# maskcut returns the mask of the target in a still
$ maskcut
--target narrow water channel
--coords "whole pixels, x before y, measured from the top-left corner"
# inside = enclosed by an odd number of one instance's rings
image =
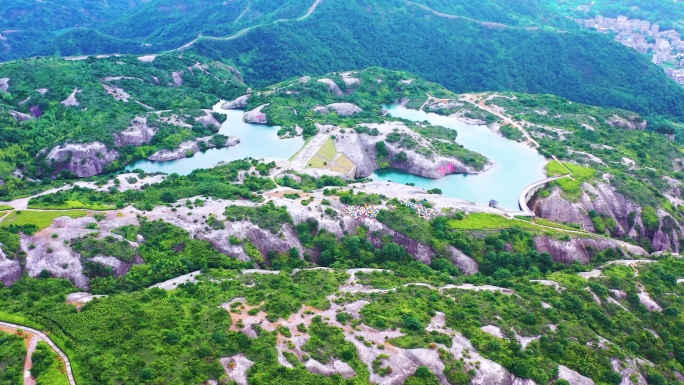
[[[524,145],[504,138],[492,132],[485,126],[468,125],[452,118],[393,105],[386,108],[393,116],[416,121],[424,121],[456,130],[458,134],[457,141],[468,149],[481,153],[498,165],[485,173],[473,175],[452,175],[436,180],[417,176],[398,170],[380,170],[371,176],[374,180],[390,181],[402,184],[411,183],[427,190],[435,188],[441,189],[444,195],[486,205],[491,200],[497,200],[500,207],[513,210],[518,210],[518,196],[526,186],[544,178],[543,170],[546,160],[534,150]],[[228,118],[223,124],[219,133],[238,137],[241,141],[237,146],[219,149],[211,149],[188,158],[165,162],[141,161],[128,166],[126,170],[141,169],[147,172],[175,173],[186,176],[195,169],[212,167],[220,162],[228,162],[249,157],[268,160],[287,160],[305,144],[302,138],[280,139],[277,135],[278,127],[250,124],[242,122],[243,110],[221,110],[218,103],[213,110],[226,114]]]
[[[215,111],[228,115],[227,120],[223,123],[219,133],[228,136],[237,136],[241,142],[235,146],[218,149],[211,149],[198,153],[191,157],[172,161],[156,162],[145,160],[137,162],[126,167],[126,170],[141,169],[149,173],[155,172],[174,173],[181,175],[186,175],[199,168],[208,168],[214,166],[220,162],[228,162],[251,157],[256,159],[275,160],[287,160],[303,146],[304,142],[301,137],[289,139],[280,139],[277,135],[279,127],[245,123],[242,119],[244,111],[238,110],[223,110],[219,107],[222,102],[213,107]]]

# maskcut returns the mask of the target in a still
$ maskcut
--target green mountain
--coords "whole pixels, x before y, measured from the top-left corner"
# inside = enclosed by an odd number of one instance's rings
[[[352,1],[330,0],[314,3],[306,1],[286,1],[187,2],[159,0],[141,4],[122,14],[113,11],[111,19],[100,23],[97,18],[85,28],[79,28],[57,36],[49,37],[33,28],[7,35],[4,59],[33,55],[75,55],[119,52],[150,53],[182,47],[239,67],[250,83],[263,86],[305,73],[320,75],[327,72],[375,66],[412,72],[439,83],[456,92],[469,92],[498,90],[554,94],[588,104],[624,108],[642,113],[680,116],[684,106],[684,91],[642,56],[612,41],[609,37],[581,30],[575,22],[566,17],[570,4],[561,5],[542,1],[505,2],[429,1],[424,2],[359,0]]]

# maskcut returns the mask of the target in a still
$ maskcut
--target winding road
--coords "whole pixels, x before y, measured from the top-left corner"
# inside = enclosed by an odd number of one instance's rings
[[[323,0],[316,0],[304,15],[295,19],[279,19],[273,22],[269,23],[260,24],[245,28],[232,35],[223,37],[205,36],[199,33],[198,37],[178,48],[171,50],[171,52],[176,51],[182,52],[193,46],[194,44],[203,39],[217,41],[227,41],[235,39],[244,35],[254,29],[265,26],[284,22],[297,21],[303,21],[312,15]]]
[[[61,359],[65,363],[66,372],[70,385],[76,385],[70,361],[67,355],[44,333],[35,329],[15,324],[0,321],[0,328],[18,333],[21,332],[30,334],[32,337],[32,344],[42,341],[46,342],[50,347]],[[27,353],[27,361],[30,360],[31,349]]]

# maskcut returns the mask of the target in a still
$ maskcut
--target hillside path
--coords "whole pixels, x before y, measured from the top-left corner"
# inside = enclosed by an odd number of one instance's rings
[[[70,361],[67,355],[44,333],[38,330],[31,328],[15,324],[0,321],[0,328],[16,333],[20,331],[31,334],[32,338],[31,345],[37,344],[40,340],[46,342],[50,347],[61,359],[65,363],[66,372],[70,385],[76,385],[76,382],[74,378]],[[31,350],[29,348],[27,355],[27,361],[30,361],[30,354]],[[24,367],[28,364],[30,369],[30,364],[26,363]]]

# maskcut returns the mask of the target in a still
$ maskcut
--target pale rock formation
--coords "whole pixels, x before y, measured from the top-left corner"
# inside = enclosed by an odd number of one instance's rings
[[[587,377],[583,376],[577,372],[572,370],[565,366],[559,364],[558,374],[558,378],[564,380],[568,381],[572,385],[594,385],[594,381]]]
[[[81,90],[77,88],[74,88],[73,92],[67,97],[68,98],[59,103],[65,107],[73,107],[78,106],[81,104],[80,103],[76,98],[77,93],[81,92]]]
[[[148,126],[147,118],[143,117],[136,117],[131,121],[131,125],[121,132],[113,134],[116,147],[123,147],[129,145],[139,146],[150,143],[157,131],[157,128]]]
[[[221,109],[227,110],[236,109],[244,109],[247,105],[248,100],[250,96],[251,95],[244,95],[239,97],[232,101],[222,104]]]
[[[108,165],[117,159],[119,155],[118,151],[108,149],[104,143],[98,142],[90,143],[70,143],[54,147],[47,155],[47,161],[52,163],[56,168],[56,172],[63,170],[68,170],[80,177],[90,177],[102,173]]]
[[[334,103],[327,105],[327,109],[335,111],[338,115],[345,116],[350,116],[364,111],[357,106],[353,104],[349,103]]]
[[[34,119],[31,115],[12,110],[9,111],[10,114],[16,121],[21,122],[29,120]]]
[[[328,91],[333,94],[339,97],[345,96],[344,95],[344,93],[336,83],[331,79],[325,78],[323,79],[319,79],[318,82],[325,83],[328,87]]]
[[[9,286],[21,278],[22,274],[22,271],[19,260],[14,260],[8,259],[2,249],[2,245],[0,243],[0,282],[6,286]]]
[[[10,79],[8,78],[0,78],[0,91],[7,92],[8,92],[9,88],[9,83]]]
[[[247,123],[258,124],[268,124],[268,119],[266,114],[262,112],[262,109],[269,105],[268,104],[264,104],[250,111],[245,112],[243,116],[243,121]]]

